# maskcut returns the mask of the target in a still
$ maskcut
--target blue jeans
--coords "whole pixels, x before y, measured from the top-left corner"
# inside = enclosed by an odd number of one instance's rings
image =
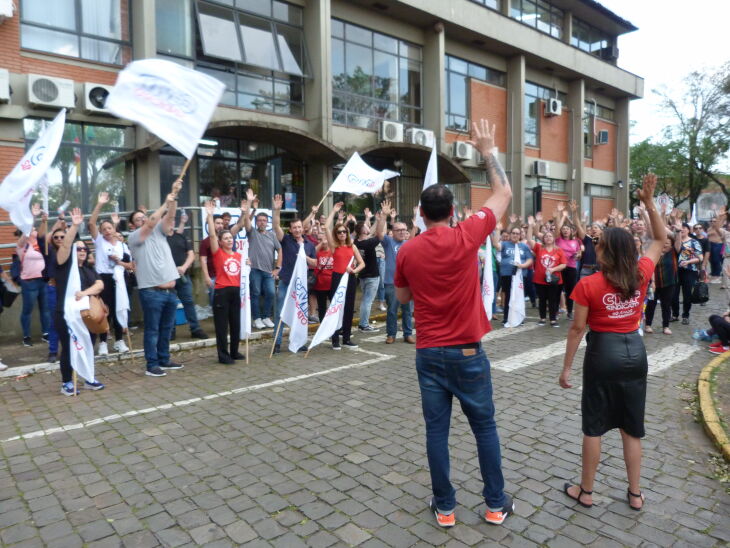
[[[250,272],[250,285],[252,309],[252,320],[259,319],[270,318],[271,316],[275,292],[274,280],[271,273],[257,269],[252,268]],[[264,300],[263,309],[260,305],[260,298],[263,294]]]
[[[377,293],[377,298],[380,302],[385,301],[385,291],[384,287],[385,269],[385,260],[382,258],[377,258],[377,261],[379,273],[379,283]]]
[[[211,280],[212,283],[207,288],[209,299],[209,303],[212,309],[213,305],[215,290],[214,288],[215,284],[215,277],[212,277]]]
[[[276,312],[274,321],[275,327],[275,331],[279,326],[279,322],[282,308],[285,301],[286,295],[288,288],[289,282],[284,283],[280,279],[276,293]],[[275,344],[280,345],[282,340],[284,325],[282,324],[278,331]]]
[[[392,284],[385,284],[385,294],[387,307],[386,328],[386,336],[395,337],[398,331],[397,320],[398,310],[400,306],[402,317],[402,329],[404,338],[412,335],[412,309],[413,305],[412,301],[404,305],[400,304],[395,295],[395,286]]]
[[[42,333],[49,333],[50,319],[46,296],[46,290],[47,284],[41,277],[29,280],[21,280],[21,285],[23,305],[21,315],[21,324],[24,337],[31,337],[31,318],[34,305],[36,301],[38,302],[42,329]]]
[[[375,298],[380,278],[378,277],[373,277],[369,278],[360,278],[360,282],[362,290],[361,306],[359,312],[359,327],[363,328],[368,326],[369,318],[372,304]]]
[[[49,321],[48,341],[49,347],[49,354],[54,354],[55,356],[58,352],[59,336],[55,326],[54,311],[56,310],[57,296],[57,290],[55,286],[47,285],[46,288],[46,306],[47,306]]]
[[[186,318],[191,332],[195,332],[201,329],[197,316],[192,291],[192,283],[188,275],[186,274],[180,277],[176,282],[175,290],[179,299],[183,305]]]
[[[492,395],[492,386],[489,360],[480,345],[478,350],[471,349],[467,350],[445,347],[416,349],[416,363],[422,402],[423,415],[425,419],[427,452],[435,504],[440,511],[448,512],[454,509],[456,502],[454,489],[449,479],[450,471],[448,441],[453,395],[457,398],[475,436],[480,469],[484,485],[483,496],[488,508],[495,510],[500,509],[505,501],[503,475],[501,469],[501,455],[498,435],[494,416],[495,412]]]
[[[177,305],[177,296],[174,290],[160,290],[149,288],[139,290],[144,322],[144,352],[147,370],[169,363],[170,359],[169,346],[171,333],[175,323],[175,317]]]

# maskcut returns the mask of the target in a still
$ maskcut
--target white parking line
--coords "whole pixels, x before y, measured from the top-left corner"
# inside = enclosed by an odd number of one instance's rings
[[[648,356],[649,367],[648,374],[655,375],[661,372],[675,364],[683,361],[690,357],[695,352],[701,348],[695,345],[691,345],[686,343],[676,343],[663,348],[653,353]]]
[[[364,361],[315,372],[253,385],[245,386],[234,389],[185,400],[181,400],[139,410],[133,410],[120,414],[114,414],[79,423],[71,424],[27,433],[0,441],[0,444],[23,439],[27,439],[45,436],[56,433],[81,429],[103,423],[108,423],[123,418],[150,413],[175,407],[182,407],[206,400],[210,400],[241,393],[255,391],[300,381],[319,376],[331,374],[350,369],[358,368],[387,360],[396,356],[358,349],[354,351],[374,356],[373,358]]]
[[[562,340],[549,345],[515,355],[505,359],[492,363],[491,368],[502,371],[509,372],[535,364],[564,354],[566,346],[566,341]],[[580,342],[580,347],[585,347],[585,338]]]
[[[504,337],[510,335],[519,335],[531,330],[541,327],[536,323],[514,328],[505,328],[492,330],[481,339],[483,343],[484,342],[490,341]]]

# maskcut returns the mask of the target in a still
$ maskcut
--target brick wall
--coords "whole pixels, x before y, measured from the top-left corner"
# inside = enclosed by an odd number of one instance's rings
[[[10,172],[22,157],[24,153],[24,148],[0,146],[0,182]],[[16,239],[14,235],[15,226],[0,226],[0,243],[4,244],[15,243]],[[12,255],[14,249],[0,249],[0,263],[6,263]],[[9,216],[5,210],[0,209],[0,221],[9,221]]]
[[[592,198],[592,220],[594,221],[602,219],[605,217],[607,217],[614,206],[614,200],[610,198]]]

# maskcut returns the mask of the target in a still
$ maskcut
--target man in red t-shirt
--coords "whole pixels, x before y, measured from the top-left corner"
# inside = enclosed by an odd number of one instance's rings
[[[484,520],[492,524],[501,524],[514,510],[512,498],[504,492],[499,441],[495,423],[489,362],[481,346],[481,338],[491,329],[482,303],[476,258],[479,248],[496,226],[496,218],[502,217],[510,203],[512,194],[510,184],[499,162],[494,142],[495,131],[483,119],[480,124],[473,123],[474,146],[483,154],[492,194],[479,211],[453,229],[448,226],[453,213],[453,196],[445,185],[432,185],[422,192],[420,209],[427,231],[402,245],[397,257],[395,279],[396,295],[401,304],[414,300],[416,323],[418,327],[416,362],[426,427],[427,451],[433,490],[432,509],[440,526],[449,528],[455,524],[455,491],[449,480],[448,436],[453,395],[459,399],[477,441],[478,456],[484,484],[483,494],[487,507]]]

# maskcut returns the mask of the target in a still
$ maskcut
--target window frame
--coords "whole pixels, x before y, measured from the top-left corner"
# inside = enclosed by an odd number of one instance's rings
[[[570,39],[570,45],[580,50],[597,57],[602,58],[601,52],[606,48],[611,46],[615,41],[615,37],[601,30],[587,22],[577,17],[573,17],[572,24],[572,29]],[[581,37],[576,31],[584,33],[589,39],[585,42],[587,46],[583,48],[580,44],[584,42]],[[603,42],[606,44],[596,49],[592,49],[592,44]]]
[[[505,72],[472,62],[447,53],[445,56],[445,73],[446,95],[445,124],[445,128],[450,131],[466,133],[470,132],[470,118],[469,113],[471,102],[469,81],[474,80],[506,89],[506,74]],[[451,112],[451,100],[452,96],[451,85],[451,74],[459,75],[464,77],[466,81],[465,112],[464,116]],[[466,64],[466,73],[459,72],[451,68],[452,59]],[[462,129],[452,126],[451,121],[452,117],[465,118],[465,127]],[[482,79],[473,75],[472,68],[484,70],[487,79]]]
[[[534,134],[535,136],[535,143],[528,142],[527,136],[533,134],[528,128],[527,119],[532,117],[529,114],[529,105],[528,98],[534,99],[538,104],[542,105],[546,99],[556,98],[565,104],[567,101],[567,94],[564,92],[551,89],[536,83],[525,80],[525,87],[524,98],[525,120],[523,137],[524,145],[533,148],[540,148],[540,117],[542,113],[542,108],[538,109],[541,111],[535,113],[536,126]],[[557,97],[554,96],[557,91]],[[534,93],[531,92],[533,87]]]
[[[562,41],[564,34],[564,25],[565,11],[547,0],[509,0],[510,4],[509,17],[542,33]],[[535,17],[530,21],[525,21],[521,17],[525,12],[525,5],[533,6],[535,14],[539,14],[541,10],[545,11],[549,16],[549,21],[543,22],[549,26],[547,30],[540,28],[539,23],[541,22],[539,15]],[[513,7],[516,3],[519,7],[517,8]]]

